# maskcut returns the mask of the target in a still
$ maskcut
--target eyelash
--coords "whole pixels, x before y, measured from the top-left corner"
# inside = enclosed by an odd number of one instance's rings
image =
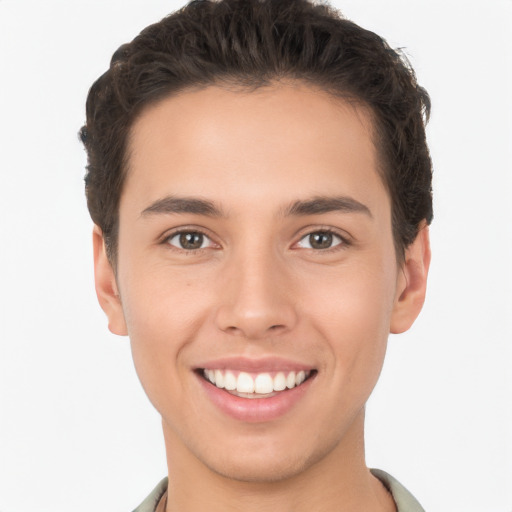
[[[215,244],[210,236],[203,231],[202,230],[193,228],[185,229],[182,228],[169,234],[163,239],[163,243],[172,246],[173,249],[177,250],[186,254],[199,254],[209,249],[218,244]],[[182,235],[199,235],[203,237],[202,244],[206,241],[209,241],[209,245],[206,247],[201,247],[194,249],[188,249],[171,244],[171,240]]]
[[[161,243],[169,245],[174,249],[189,255],[194,254],[200,254],[206,250],[220,246],[214,242],[210,236],[200,229],[193,228],[185,229],[183,228],[166,235]],[[330,228],[319,228],[303,234],[295,244],[292,245],[296,246],[302,241],[315,234],[330,235],[334,238],[339,239],[339,243],[324,249],[316,249],[312,247],[302,247],[305,249],[318,253],[329,253],[344,249],[350,246],[351,244],[350,240],[345,236],[343,236],[338,232]],[[170,243],[171,240],[182,235],[199,235],[204,238],[201,245],[204,243],[205,239],[209,241],[209,245],[206,247],[201,247],[194,249],[186,249]]]
[[[334,238],[339,239],[339,243],[336,244],[324,249],[316,249],[312,247],[304,248],[305,249],[312,251],[315,253],[323,253],[321,254],[329,253],[345,249],[351,245],[351,243],[347,236],[342,236],[339,232],[327,227],[323,228],[319,228],[309,231],[301,236],[299,240],[295,245],[299,244],[302,241],[315,234],[330,235]]]

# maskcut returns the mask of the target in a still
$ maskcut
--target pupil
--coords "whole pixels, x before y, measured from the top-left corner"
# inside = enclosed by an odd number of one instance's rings
[[[315,233],[310,235],[310,244],[312,248],[319,249],[326,249],[332,246],[332,238],[333,238],[331,233]]]
[[[203,240],[203,235],[200,233],[182,233],[180,236],[180,245],[185,249],[198,249],[202,246]]]

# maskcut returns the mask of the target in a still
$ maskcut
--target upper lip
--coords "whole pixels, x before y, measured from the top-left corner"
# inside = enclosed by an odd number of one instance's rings
[[[196,369],[226,369],[242,371],[254,373],[281,371],[306,371],[316,369],[310,364],[306,364],[288,359],[274,356],[268,357],[260,357],[256,358],[235,356],[218,358],[202,362],[196,366]]]

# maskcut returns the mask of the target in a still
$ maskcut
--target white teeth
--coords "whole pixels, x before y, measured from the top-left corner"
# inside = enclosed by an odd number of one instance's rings
[[[226,390],[235,390],[237,387],[237,380],[233,373],[228,371],[225,375],[224,378],[224,386]]]
[[[286,378],[283,372],[279,372],[274,378],[273,387],[275,392],[276,391],[282,391],[287,388],[286,387]]]
[[[237,380],[237,384],[236,391],[243,393],[253,393],[255,389],[254,381],[250,374],[244,372],[240,372]]]
[[[298,387],[305,379],[305,372],[303,371],[299,371],[296,376],[295,383]]]
[[[256,393],[261,394],[266,394],[274,392],[273,379],[268,373],[258,374],[254,382],[254,388]]]
[[[219,370],[215,370],[215,385],[219,388],[224,388],[224,377],[223,373]]]
[[[286,372],[277,372],[273,378],[269,373],[261,373],[256,375],[252,375],[246,372],[241,372],[236,376],[236,372],[217,369],[203,369],[204,377],[218,388],[224,388],[229,391],[235,391],[239,393],[251,395],[267,395],[287,389],[291,389],[302,384],[310,374],[310,371]],[[252,398],[253,396],[247,396]]]

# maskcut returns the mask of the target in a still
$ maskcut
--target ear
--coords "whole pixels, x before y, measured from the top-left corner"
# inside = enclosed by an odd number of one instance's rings
[[[93,231],[94,270],[96,294],[101,307],[107,316],[109,330],[113,333],[119,335],[127,335],[127,329],[114,271],[107,256],[105,246],[103,235],[101,230],[96,224]]]
[[[429,235],[429,229],[425,222],[423,223],[413,243],[406,249],[405,260],[402,267],[399,271],[395,301],[392,313],[391,320],[390,332],[394,334],[402,333],[410,328],[422,309],[425,298],[428,271],[431,258]]]

